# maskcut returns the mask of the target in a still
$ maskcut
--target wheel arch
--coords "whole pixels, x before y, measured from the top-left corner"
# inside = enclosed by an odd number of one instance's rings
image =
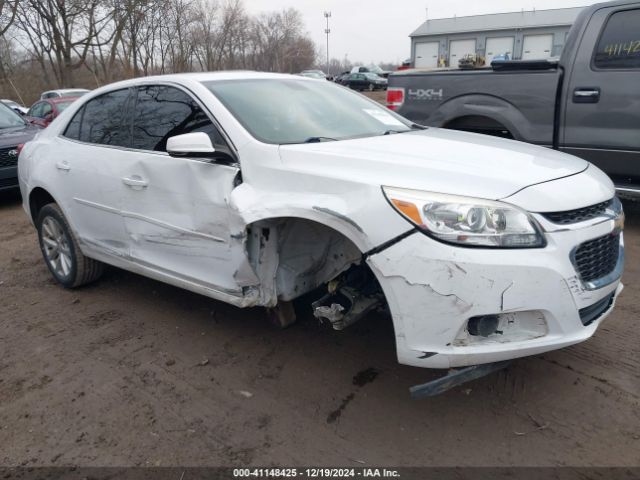
[[[501,125],[517,140],[527,141],[532,138],[533,127],[530,122],[515,105],[501,98],[492,95],[480,94],[457,96],[441,104],[431,116],[431,124],[446,128],[463,118],[475,118],[484,119],[488,125]]]
[[[254,220],[246,225],[246,250],[249,262],[260,279],[262,290],[263,303],[272,304],[278,301],[290,301],[309,292],[334,279],[354,265],[366,265],[362,258],[365,251],[353,239],[347,227],[337,228],[335,222],[324,222],[312,215],[273,215]]]
[[[50,203],[55,203],[59,205],[53,196],[44,188],[39,186],[34,188],[30,191],[28,199],[29,211],[32,221],[35,225],[39,213],[42,208],[46,205]]]

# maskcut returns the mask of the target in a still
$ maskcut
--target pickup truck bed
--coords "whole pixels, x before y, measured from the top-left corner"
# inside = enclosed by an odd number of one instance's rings
[[[495,71],[491,69],[473,70],[449,70],[430,73],[410,70],[393,75],[393,88],[404,88],[405,102],[400,113],[418,123],[456,129],[507,136],[532,143],[551,146],[553,139],[555,96],[548,93],[557,90],[560,75],[556,69],[524,71]],[[526,117],[521,111],[526,109]],[[489,123],[488,118],[495,120]]]

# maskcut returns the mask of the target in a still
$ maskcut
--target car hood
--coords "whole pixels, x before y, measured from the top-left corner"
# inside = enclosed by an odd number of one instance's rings
[[[37,133],[41,131],[41,128],[31,125],[25,125],[23,126],[0,129],[0,148],[14,146],[24,143],[32,139]]]
[[[589,164],[582,159],[546,148],[490,136],[432,128],[426,130],[358,139],[308,144],[284,145],[280,147],[281,158],[288,168],[305,171],[310,174],[326,175],[375,184],[498,200],[507,197],[528,186],[576,174],[587,169]]]

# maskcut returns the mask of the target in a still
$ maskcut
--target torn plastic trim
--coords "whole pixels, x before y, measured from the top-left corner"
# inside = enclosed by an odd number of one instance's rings
[[[447,375],[428,382],[410,387],[410,396],[415,399],[434,396],[441,394],[465,383],[488,375],[505,368],[512,362],[509,360],[504,361],[471,366],[459,369],[451,370]]]
[[[402,234],[364,253],[362,258],[365,260],[369,257],[373,255],[377,254],[389,248],[415,233],[417,233],[417,228],[412,229]]]

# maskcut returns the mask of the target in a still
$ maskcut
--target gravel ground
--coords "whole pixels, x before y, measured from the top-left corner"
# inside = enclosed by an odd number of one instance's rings
[[[614,312],[590,341],[564,350],[516,361],[506,370],[461,387],[435,398],[417,401],[409,399],[408,387],[435,377],[438,373],[396,364],[390,319],[373,316],[341,333],[320,328],[309,314],[285,332],[271,329],[260,309],[242,310],[117,269],[110,269],[98,283],[75,291],[61,289],[53,281],[42,261],[35,234],[15,195],[0,195],[0,451],[0,465],[56,466],[207,465],[341,465],[345,466],[502,465],[557,466],[640,465],[640,348],[638,322],[640,311],[640,208],[628,204],[627,249],[626,287]]]

